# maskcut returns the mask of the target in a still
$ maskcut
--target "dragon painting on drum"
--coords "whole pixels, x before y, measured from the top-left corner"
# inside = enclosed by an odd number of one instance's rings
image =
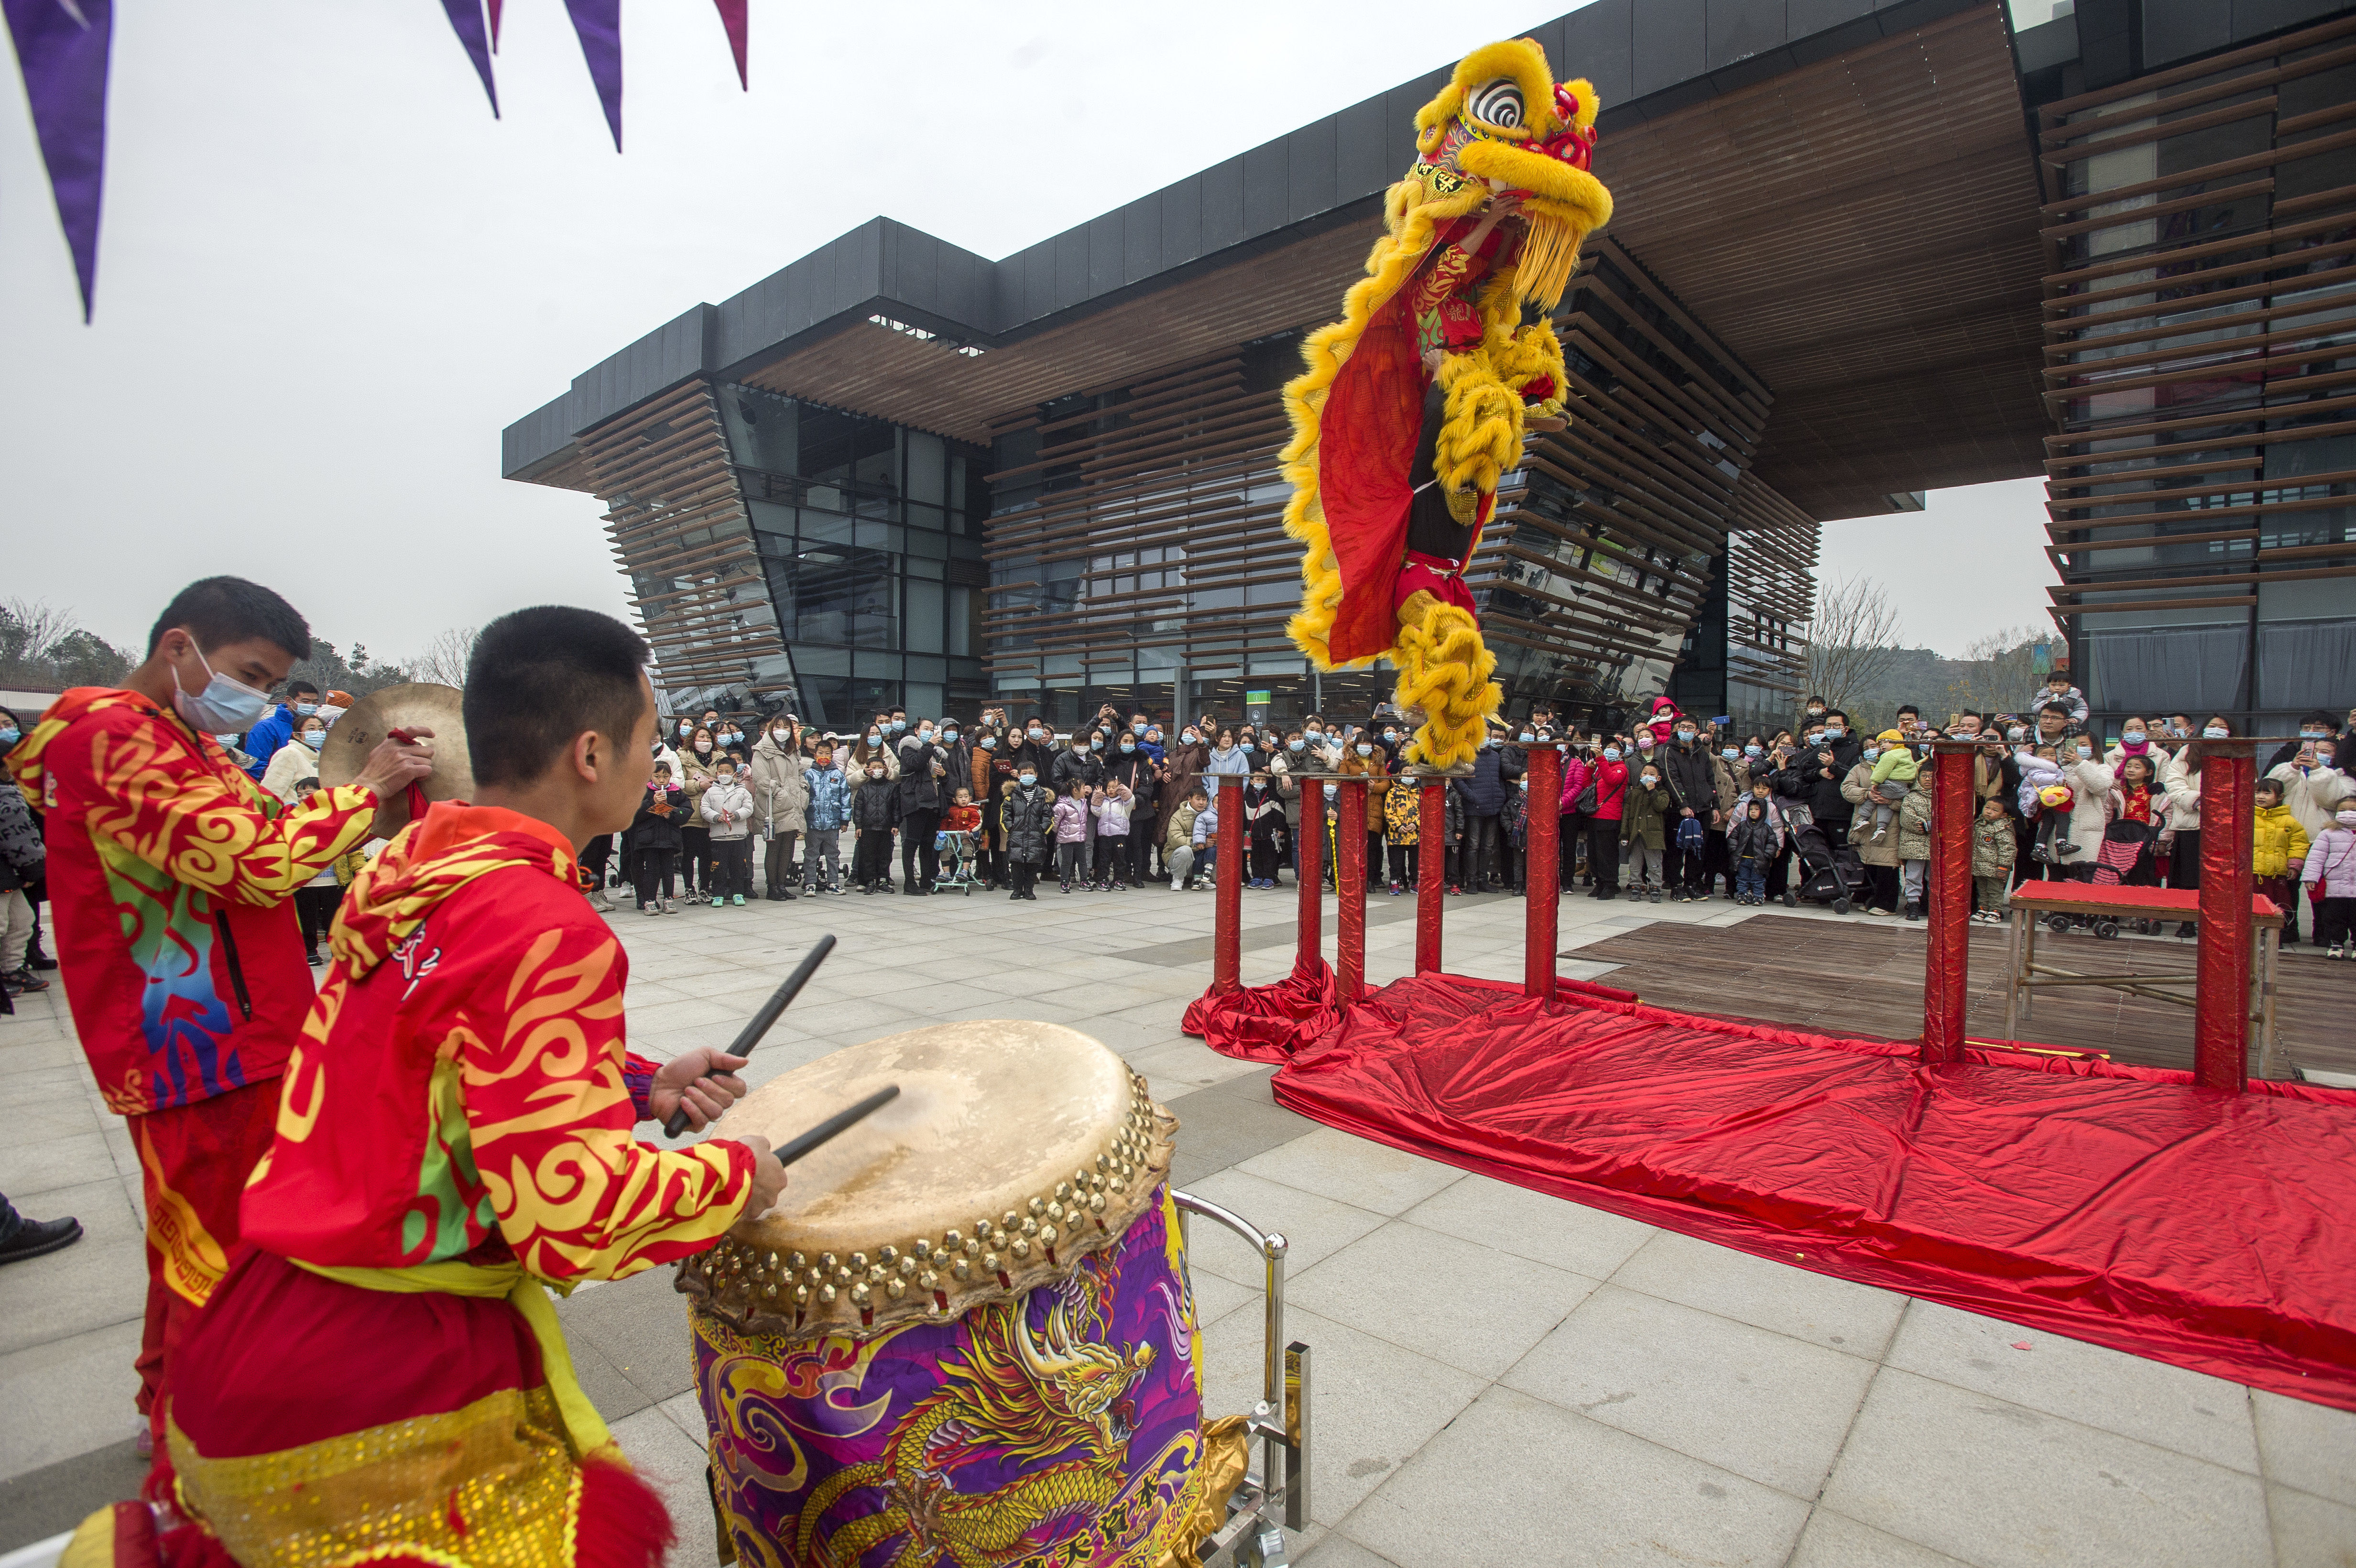
[[[1386,196],[1385,229],[1344,301],[1343,319],[1311,335],[1304,348],[1308,369],[1284,389],[1294,433],[1281,458],[1294,490],[1285,515],[1286,530],[1303,543],[1304,599],[1289,629],[1295,643],[1323,669],[1356,668],[1387,656],[1398,671],[1397,702],[1425,714],[1411,755],[1438,772],[1470,765],[1501,697],[1463,571],[1493,512],[1500,477],[1519,465],[1527,428],[1560,429],[1568,385],[1560,347],[1544,312],[1559,304],[1586,235],[1610,219],[1611,195],[1590,171],[1598,101],[1587,80],[1555,83],[1541,46],[1526,38],[1483,46],[1460,61],[1448,86],[1417,113],[1417,161]]]

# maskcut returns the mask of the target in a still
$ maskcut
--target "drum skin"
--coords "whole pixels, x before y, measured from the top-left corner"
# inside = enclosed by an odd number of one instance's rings
[[[1162,1560],[1192,1513],[1201,1482],[1202,1402],[1200,1339],[1173,1205],[1165,1184],[1114,1243],[1079,1257],[1068,1276],[1010,1300],[984,1301],[947,1320],[904,1322],[865,1338],[747,1333],[699,1300],[690,1303],[697,1391],[707,1419],[714,1502],[738,1563],[770,1568],[870,1565],[1013,1568],[1025,1563],[1141,1568]]]

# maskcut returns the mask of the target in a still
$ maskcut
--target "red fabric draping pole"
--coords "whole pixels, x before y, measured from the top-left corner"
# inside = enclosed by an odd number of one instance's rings
[[[1213,991],[1223,994],[1236,990],[1239,984],[1240,955],[1240,895],[1246,875],[1243,793],[1244,777],[1237,774],[1220,774],[1215,779],[1218,789],[1218,860],[1215,888],[1215,968]]]
[[[2195,1080],[2203,1086],[2237,1093],[2245,1091],[2253,920],[2254,757],[2252,741],[2199,741],[2204,754],[2201,773],[2201,837],[2195,1010]]]
[[[1299,783],[1302,793],[1300,806],[1301,832],[1296,835],[1295,850],[1299,904],[1296,973],[1314,966],[1322,961],[1322,854],[1323,843],[1323,780],[1311,779]]]
[[[1965,1061],[1974,802],[1973,782],[1975,745],[1942,740],[1933,744],[1933,859],[1925,870],[1929,880],[1930,927],[1926,959],[1921,1059],[1927,1063],[1954,1063]]]
[[[1559,819],[1563,753],[1555,745],[1542,743],[1527,752],[1525,872],[1526,933],[1525,995],[1544,999],[1553,997],[1556,982],[1556,947],[1558,936]]]
[[[1415,971],[1419,975],[1441,968],[1441,923],[1445,884],[1445,821],[1447,780],[1425,779],[1419,782],[1418,795],[1418,868]]]
[[[1340,1000],[1345,1005],[1360,999],[1365,994],[1366,858],[1365,816],[1368,788],[1364,778],[1344,779],[1340,787],[1336,830],[1337,930],[1336,968]]]

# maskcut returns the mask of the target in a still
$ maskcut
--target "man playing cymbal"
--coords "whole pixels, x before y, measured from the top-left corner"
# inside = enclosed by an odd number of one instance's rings
[[[476,784],[475,803],[438,802],[354,880],[335,926],[332,968],[287,1070],[274,1142],[245,1193],[243,1247],[184,1345],[150,1497],[178,1500],[189,1536],[209,1535],[246,1568],[307,1563],[653,1564],[671,1534],[661,1499],[633,1476],[575,1380],[546,1288],[630,1275],[705,1248],[742,1215],[765,1212],[786,1185],[784,1168],[758,1136],[666,1150],[635,1140],[634,1124],[683,1109],[699,1130],[744,1092],[734,1055],[696,1047],[659,1066],[624,1051],[625,954],[574,887],[576,847],[626,825],[639,798],[656,719],[644,642],[616,621],[587,611],[545,606],[506,615],[484,629],[471,657],[462,709]],[[122,1525],[118,1508],[83,1524],[91,1538]]]
[[[27,797],[44,812],[49,894],[57,914],[59,964],[80,1041],[109,1108],[126,1117],[143,1169],[149,1283],[138,1368],[147,1441],[158,1436],[176,1349],[239,1242],[238,1197],[273,1136],[277,1085],[314,995],[292,894],[367,836],[377,805],[431,770],[431,745],[380,743],[350,785],[319,792],[297,808],[263,793],[224,750],[271,709],[265,692],[311,651],[306,622],[275,592],[235,577],[214,577],[187,586],[155,622],[146,657],[118,688],[83,687],[64,692],[7,759]]]

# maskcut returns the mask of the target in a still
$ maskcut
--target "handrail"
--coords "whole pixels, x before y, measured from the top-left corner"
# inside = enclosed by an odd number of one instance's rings
[[[1232,1231],[1260,1253],[1265,1265],[1264,1385],[1262,1403],[1248,1425],[1263,1439],[1262,1484],[1267,1497],[1285,1496],[1289,1512],[1306,1521],[1306,1466],[1300,1476],[1287,1477],[1285,1458],[1294,1434],[1288,1423],[1286,1346],[1284,1325],[1285,1261],[1290,1243],[1281,1232],[1265,1232],[1222,1206],[1172,1187],[1172,1198],[1181,1214],[1182,1244],[1192,1248],[1186,1216],[1199,1214]]]

